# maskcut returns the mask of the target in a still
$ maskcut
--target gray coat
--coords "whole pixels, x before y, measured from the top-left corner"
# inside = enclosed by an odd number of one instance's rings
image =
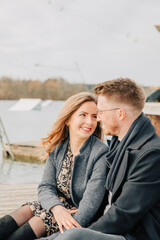
[[[87,226],[92,220],[99,208],[102,202],[105,192],[106,168],[106,155],[108,148],[105,144],[100,141],[97,137],[91,136],[83,145],[80,150],[80,154],[76,156],[74,160],[70,191],[71,191],[71,198],[74,204],[79,210],[74,215],[75,220],[83,227]],[[38,198],[43,208],[49,211],[53,206],[58,205],[63,205],[57,196],[56,180],[59,174],[64,157],[67,150],[69,139],[67,139],[61,144],[53,151],[49,154],[44,171],[41,183],[39,184],[38,191]]]

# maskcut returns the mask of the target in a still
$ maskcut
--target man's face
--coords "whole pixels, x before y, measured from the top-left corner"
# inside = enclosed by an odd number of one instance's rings
[[[106,98],[108,97],[102,95],[98,96],[97,110],[98,116],[97,120],[101,122],[104,126],[104,134],[107,135],[118,136],[119,130],[119,123],[118,112],[119,108],[117,107],[118,103],[117,105],[114,101]]]

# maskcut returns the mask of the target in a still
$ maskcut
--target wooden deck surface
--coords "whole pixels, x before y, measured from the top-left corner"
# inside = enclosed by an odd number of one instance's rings
[[[37,189],[38,183],[17,183],[15,184],[0,184],[0,217],[6,214],[11,212],[20,207],[21,207],[22,204],[28,201],[38,200],[37,199]]]
[[[14,155],[13,159],[14,157],[17,160],[29,160],[27,161],[36,160],[38,162],[40,162],[40,156],[42,155],[42,151],[40,151],[37,147],[38,142],[18,142],[16,143],[10,143],[10,145],[6,144],[4,146],[4,153],[8,153],[10,156]]]

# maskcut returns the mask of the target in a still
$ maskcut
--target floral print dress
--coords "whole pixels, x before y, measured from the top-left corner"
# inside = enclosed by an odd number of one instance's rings
[[[63,160],[61,169],[59,175],[57,179],[57,190],[59,199],[61,200],[65,208],[66,207],[68,209],[76,209],[72,202],[71,198],[70,189],[70,185],[72,173],[73,161],[73,154],[71,153],[71,149],[69,144],[67,151]],[[53,214],[44,209],[38,201],[32,201],[34,202],[29,202],[23,205],[29,205],[33,213],[33,215],[41,217],[44,223],[47,235],[48,236],[59,231],[59,228],[57,223],[55,219]]]

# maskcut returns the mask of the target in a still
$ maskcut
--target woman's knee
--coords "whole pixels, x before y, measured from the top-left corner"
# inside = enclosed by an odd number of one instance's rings
[[[33,216],[33,214],[30,207],[28,206],[30,205],[27,205],[23,206],[12,213],[10,214],[14,219],[17,223],[19,227],[20,226],[24,224],[24,223],[30,220]]]

